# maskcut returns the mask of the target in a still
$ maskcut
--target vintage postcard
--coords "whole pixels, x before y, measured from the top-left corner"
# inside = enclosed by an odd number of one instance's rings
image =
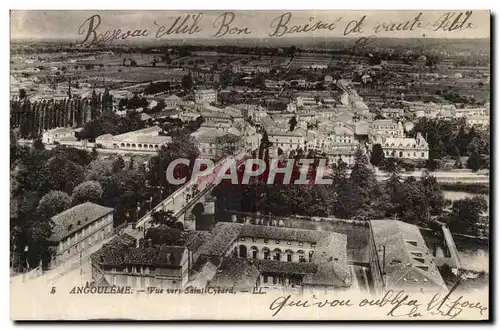
[[[147,11],[143,10],[97,11],[12,10],[10,16],[10,257],[11,319],[16,320],[421,320],[489,320],[490,202],[490,12],[485,10],[343,11],[310,10],[306,11]]]

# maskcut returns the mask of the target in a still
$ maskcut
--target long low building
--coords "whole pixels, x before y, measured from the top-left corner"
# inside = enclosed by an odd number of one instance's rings
[[[208,286],[221,287],[234,286],[235,281],[240,288],[251,289],[256,287],[279,288],[289,288],[317,292],[322,292],[346,290],[351,287],[352,281],[346,253],[347,239],[345,234],[300,229],[230,223],[217,223],[211,234],[211,238],[202,244],[198,249],[197,254],[208,259],[213,258],[222,258],[222,262],[214,278],[209,281]]]
[[[102,148],[109,149],[130,150],[134,150],[150,152],[156,152],[162,145],[166,145],[172,141],[172,137],[160,135],[162,129],[157,126],[153,126],[147,128],[118,135],[105,134],[96,138],[96,145],[101,145]]]

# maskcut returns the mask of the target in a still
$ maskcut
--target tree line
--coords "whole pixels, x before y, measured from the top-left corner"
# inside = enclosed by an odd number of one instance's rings
[[[103,113],[108,113],[112,112],[112,95],[106,90],[104,94],[93,92],[91,98],[83,98],[75,97],[56,100],[31,101],[27,99],[25,93],[20,92],[21,97],[11,100],[10,105],[10,128],[19,128],[19,137],[25,139],[35,139],[40,136],[44,130],[48,130],[60,127],[79,127],[91,120],[95,119]]]

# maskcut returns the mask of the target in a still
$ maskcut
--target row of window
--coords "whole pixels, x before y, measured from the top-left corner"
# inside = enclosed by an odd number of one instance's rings
[[[89,247],[95,242],[100,241],[104,239],[106,232],[108,235],[111,231],[111,227],[106,227],[106,229],[104,229],[89,236],[74,246],[69,247],[64,254],[68,256],[72,254],[77,253],[84,250],[88,247]],[[64,249],[64,245],[68,246],[70,244],[59,244],[59,251],[62,251]]]
[[[410,145],[411,144],[407,144],[405,147],[408,148],[416,148],[416,144]],[[395,147],[395,144],[393,143],[389,145],[387,142],[385,145],[385,147]],[[396,147],[404,147],[403,145],[404,144],[400,144]]]
[[[101,219],[94,222],[71,235],[62,242],[62,246],[66,246],[67,247],[74,244],[80,239],[84,237],[97,229],[103,226],[106,221],[109,220],[109,216],[106,217]],[[71,227],[68,227],[68,230],[71,230]]]
[[[386,156],[395,156],[396,154],[396,152],[395,151],[389,152],[391,151],[386,151]],[[404,154],[401,150],[399,153],[399,157],[404,157]],[[422,158],[424,158],[426,153],[422,152],[421,155]],[[413,152],[413,157],[417,157],[417,153],[415,152]],[[408,152],[407,155],[407,157],[411,157],[411,153]]]
[[[316,243],[310,243],[311,248],[314,248],[316,245]],[[252,242],[257,242],[258,238],[254,238],[256,237],[252,238]],[[279,240],[275,240],[274,243],[276,244],[280,244],[281,241]],[[246,241],[246,238],[241,236],[240,241]],[[303,246],[303,242],[300,241],[298,242],[299,246]],[[264,243],[269,243],[269,239],[264,239]],[[287,245],[291,245],[291,241],[286,241]]]
[[[120,145],[121,147],[134,148],[152,149],[158,149],[159,147],[159,145],[158,144],[152,145],[154,144],[138,144],[136,145],[135,143],[129,144],[131,143],[121,143]],[[114,144],[115,147],[118,145]]]

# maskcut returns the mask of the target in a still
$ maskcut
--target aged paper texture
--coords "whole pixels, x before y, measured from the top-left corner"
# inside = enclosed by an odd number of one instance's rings
[[[20,320],[489,320],[490,122],[490,12],[473,10],[448,11],[45,11],[11,11],[10,104],[10,221],[11,319]]]

